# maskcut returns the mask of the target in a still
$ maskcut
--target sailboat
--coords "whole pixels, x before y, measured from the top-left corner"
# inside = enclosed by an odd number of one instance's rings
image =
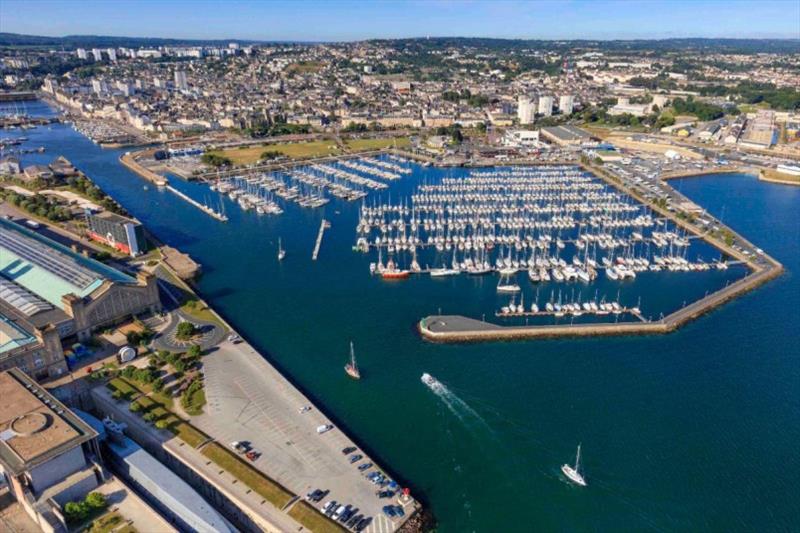
[[[581,445],[579,443],[577,451],[575,466],[573,467],[567,464],[562,465],[561,469],[563,474],[571,481],[576,484],[582,486],[588,485],[583,477],[579,472],[579,468],[580,456]]]
[[[353,343],[351,341],[350,346],[350,361],[346,364],[344,368],[347,374],[352,378],[358,380],[361,376],[355,359]]]
[[[286,251],[282,248],[282,244],[279,236],[279,247],[277,256],[279,261],[283,259],[286,255]]]

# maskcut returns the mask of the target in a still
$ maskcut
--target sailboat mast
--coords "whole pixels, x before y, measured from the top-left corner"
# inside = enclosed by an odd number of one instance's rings
[[[581,444],[579,444],[577,449],[576,462],[575,467],[575,471],[578,472],[579,470],[580,452],[581,448]]]

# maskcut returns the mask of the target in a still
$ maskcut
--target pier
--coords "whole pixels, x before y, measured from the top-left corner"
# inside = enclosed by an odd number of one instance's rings
[[[159,186],[164,186],[168,183],[166,178],[144,167],[137,161],[137,157],[144,154],[144,152],[137,152],[135,153],[127,152],[121,156],[120,155],[119,161],[126,167],[138,175]]]
[[[324,219],[322,219],[319,230],[314,249],[312,255],[312,260],[316,261],[319,253],[323,238],[325,230],[330,227],[330,222]]]
[[[224,214],[218,213],[209,207],[201,204],[180,191],[169,185],[166,185],[166,189],[175,194],[192,205],[196,207],[205,213],[222,222],[227,222],[228,218]]]

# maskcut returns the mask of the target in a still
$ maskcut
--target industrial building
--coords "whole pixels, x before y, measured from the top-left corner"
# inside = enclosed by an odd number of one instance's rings
[[[96,431],[17,368],[0,373],[0,440],[0,474],[9,486],[12,495],[36,524],[45,532],[64,532],[68,530],[61,510],[67,502],[81,499],[105,480]]]
[[[576,145],[580,145],[592,140],[591,135],[586,131],[571,125],[560,125],[558,126],[540,128],[540,134],[543,139],[560,146]]]
[[[84,256],[33,231],[11,221],[0,219],[0,371],[13,367],[18,367],[38,380],[62,375],[67,369],[62,343],[88,340],[96,329],[128,320],[131,316],[161,311],[161,307],[156,279],[150,273],[142,272],[134,277]]]
[[[86,220],[88,226],[86,234],[89,238],[107,245],[134,257],[146,251],[146,241],[143,226],[138,222],[132,219],[106,211],[98,213],[87,214]]]

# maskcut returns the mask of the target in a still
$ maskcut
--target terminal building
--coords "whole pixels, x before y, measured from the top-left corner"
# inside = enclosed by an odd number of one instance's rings
[[[86,218],[88,227],[86,234],[90,239],[100,242],[132,256],[136,256],[146,251],[146,241],[142,225],[136,221],[120,215],[106,211],[93,214],[88,214]]]
[[[64,532],[68,530],[62,511],[67,502],[81,499],[105,480],[97,438],[97,432],[74,414],[43,388],[18,369],[0,373],[0,444],[0,476],[7,483],[11,494],[36,524],[45,532]]]
[[[160,311],[161,307],[156,279],[149,273],[141,272],[135,277],[84,256],[31,230],[11,221],[0,219],[0,371],[13,367],[18,367],[38,380],[59,376],[68,370],[62,347],[63,343],[84,342],[98,329],[126,321],[132,316]]]

